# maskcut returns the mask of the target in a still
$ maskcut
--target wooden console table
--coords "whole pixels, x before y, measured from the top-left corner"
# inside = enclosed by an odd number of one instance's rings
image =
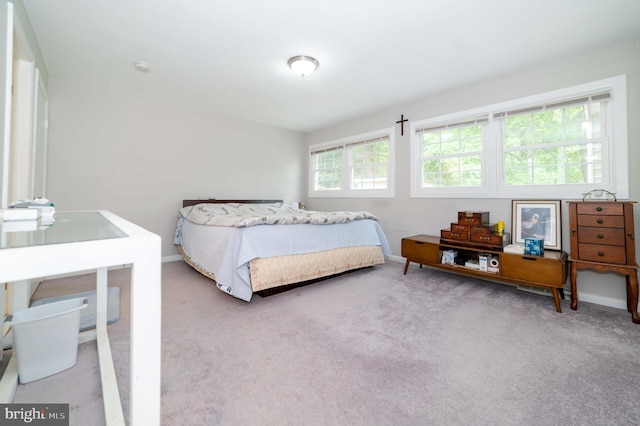
[[[416,235],[402,239],[402,256],[407,259],[404,270],[406,275],[410,262],[488,280],[545,288],[551,290],[557,312],[561,312],[560,297],[564,292],[564,288],[567,278],[567,254],[562,251],[545,251],[543,256],[536,256],[508,253],[491,249],[445,243],[441,243],[439,237],[426,235]],[[488,254],[500,260],[497,272],[483,271],[462,266],[441,263],[443,251],[450,249],[458,251],[459,254],[472,259],[477,259],[479,254]]]

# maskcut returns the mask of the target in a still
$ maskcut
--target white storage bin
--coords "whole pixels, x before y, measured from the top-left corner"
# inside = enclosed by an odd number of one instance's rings
[[[88,306],[87,298],[76,298],[47,304],[16,312],[6,318],[5,323],[11,326],[13,337],[13,352],[17,359],[19,379],[21,383],[27,383],[61,372],[74,366],[77,360],[80,315],[80,311]]]

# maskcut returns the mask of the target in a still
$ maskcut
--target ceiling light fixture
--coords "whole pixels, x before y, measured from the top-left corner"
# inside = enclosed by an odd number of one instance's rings
[[[318,61],[314,58],[309,56],[300,55],[292,57],[288,61],[288,65],[295,74],[301,77],[305,77],[313,73],[317,69],[319,65]]]
[[[138,62],[134,62],[134,65],[135,69],[141,72],[145,73],[149,73],[151,69],[148,63],[140,61],[136,61]]]

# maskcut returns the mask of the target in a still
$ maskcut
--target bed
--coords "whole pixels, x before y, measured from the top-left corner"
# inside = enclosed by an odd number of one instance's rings
[[[179,210],[174,242],[183,259],[196,270],[214,281],[218,289],[239,299],[249,302],[254,293],[265,295],[303,283],[307,283],[349,271],[384,263],[386,255],[390,255],[389,243],[375,216],[367,212],[320,212],[298,209],[296,205],[276,200],[183,200],[183,208]]]

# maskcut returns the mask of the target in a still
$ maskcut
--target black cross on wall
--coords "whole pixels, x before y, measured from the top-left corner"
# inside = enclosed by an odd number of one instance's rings
[[[408,120],[409,119],[404,119],[404,115],[402,113],[401,115],[401,119],[398,121],[396,121],[396,124],[401,124],[401,135],[405,134],[404,133],[404,122],[407,122]]]

